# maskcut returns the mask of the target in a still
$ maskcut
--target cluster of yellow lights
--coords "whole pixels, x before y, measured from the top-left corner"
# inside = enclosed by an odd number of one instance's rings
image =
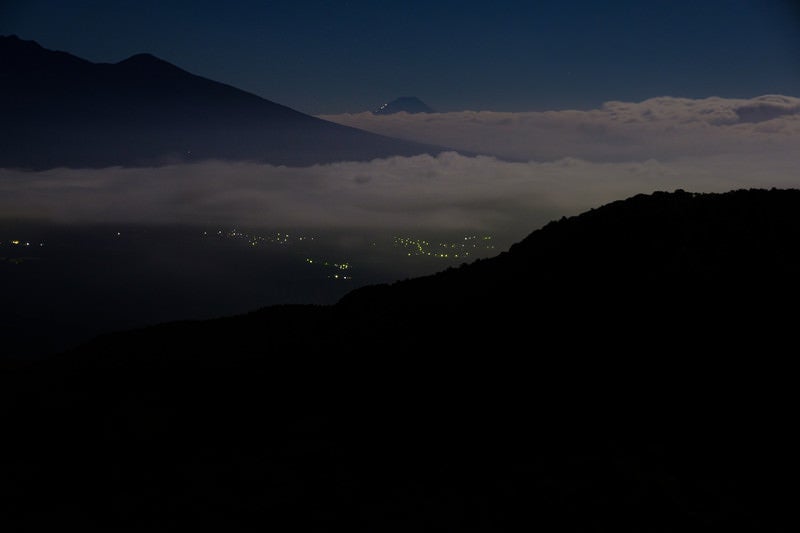
[[[27,241],[23,241],[18,239],[13,239],[8,241],[7,241],[10,245],[15,246],[31,246],[31,243]],[[44,246],[44,243],[39,243],[39,246],[42,247]],[[0,245],[4,244],[4,241],[0,241]]]
[[[480,237],[473,235],[464,237],[463,241],[455,242],[440,242],[433,245],[427,240],[410,237],[394,237],[394,245],[404,248],[407,252],[406,256],[427,256],[439,258],[465,258],[470,256],[472,252],[479,249],[484,250],[492,249],[495,247],[491,244],[492,236],[484,236]]]
[[[262,235],[251,234],[234,229],[229,231],[217,230],[216,236],[246,240],[250,246],[256,246],[260,244],[268,244],[289,245],[293,240],[302,241],[314,241],[316,237],[300,236],[293,237],[288,233],[278,232]],[[204,236],[208,236],[208,232],[204,232]]]
[[[289,233],[279,232],[271,233],[264,235],[251,234],[237,229],[233,229],[228,231],[220,230],[216,232],[216,237],[245,240],[250,246],[254,247],[263,244],[289,245],[296,241],[299,242],[313,242],[317,238],[313,236],[297,235],[293,236]],[[326,276],[330,279],[341,280],[349,280],[353,278],[350,275],[343,273],[351,268],[351,264],[347,262],[336,263],[323,260],[317,260],[310,258],[305,258],[305,262],[309,264],[322,266],[330,269],[334,269],[336,273]],[[203,232],[204,236],[208,236],[209,232]]]
[[[332,268],[339,271],[348,271],[351,267],[350,263],[345,262],[343,263],[335,263],[322,260],[315,260],[311,258],[305,258],[305,263],[313,265],[318,265],[329,268]],[[326,276],[330,279],[341,280],[348,280],[352,279],[352,276],[345,274],[336,273]]]
[[[33,259],[37,259],[38,258],[28,256],[8,257],[0,256],[0,263],[8,263],[18,265]],[[0,247],[7,245],[13,247],[31,247],[31,242],[18,239],[11,239],[9,240],[0,240]],[[38,246],[43,248],[44,243],[40,242]],[[10,253],[16,255],[14,251]]]
[[[316,264],[321,265],[327,267],[331,267],[335,268],[339,270],[348,270],[350,267],[350,263],[333,263],[326,261],[316,261],[311,258],[306,258],[305,261],[309,264]]]
[[[407,256],[421,256],[445,259],[458,259],[467,258],[474,254],[493,249],[492,236],[469,235],[455,241],[433,243],[425,239],[410,237],[393,237],[393,245],[403,249]],[[227,231],[219,230],[215,233],[220,237],[232,238],[245,240],[249,245],[254,247],[260,244],[268,244],[288,245],[296,241],[314,241],[315,237],[302,236],[281,232],[276,232],[264,235],[250,234],[236,229]],[[353,278],[348,274],[351,266],[347,261],[338,263],[306,257],[305,262],[310,265],[321,266],[335,271],[328,278],[338,280],[348,280]],[[203,233],[208,236],[208,231]],[[377,246],[373,241],[372,246]]]

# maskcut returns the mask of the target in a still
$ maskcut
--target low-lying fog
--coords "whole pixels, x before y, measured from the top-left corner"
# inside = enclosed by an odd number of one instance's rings
[[[208,318],[244,312],[277,303],[332,303],[357,286],[427,274],[482,257],[495,255],[548,221],[640,193],[679,189],[708,192],[754,187],[796,187],[800,133],[800,100],[787,97],[767,97],[753,100],[701,100],[657,99],[636,104],[613,103],[592,112],[567,111],[544,113],[455,113],[377,117],[368,114],[340,116],[336,120],[377,131],[487,154],[474,158],[448,152],[435,156],[397,157],[367,162],[344,162],[300,168],[218,161],[153,168],[57,169],[39,172],[0,168],[0,278],[3,354],[30,356],[49,349],[60,349],[104,331],[185,318]]]

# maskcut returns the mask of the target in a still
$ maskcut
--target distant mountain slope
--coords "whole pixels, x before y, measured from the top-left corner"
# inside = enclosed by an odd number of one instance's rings
[[[196,76],[149,54],[139,54],[115,64],[95,64],[66,53],[47,50],[35,43],[12,37],[0,37],[0,115],[4,118],[0,132],[0,166],[41,169],[59,166],[96,167],[115,165],[156,165],[174,162],[214,159],[248,160],[290,165],[305,165],[343,160],[366,160],[378,157],[440,152],[441,148],[393,139],[317,119],[227,85]]]
[[[0,514],[13,523],[46,524],[65,521],[145,528],[189,522],[297,530],[404,531],[427,529],[466,531],[674,531],[783,530],[792,520],[797,441],[793,429],[795,311],[800,291],[800,191],[754,190],[723,194],[659,193],[638,196],[548,224],[501,255],[432,276],[358,290],[331,307],[272,307],[241,317],[166,325],[102,338],[70,354],[8,371],[2,384],[4,495]]]

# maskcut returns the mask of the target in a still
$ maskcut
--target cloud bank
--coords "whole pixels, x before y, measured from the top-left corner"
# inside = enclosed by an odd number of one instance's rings
[[[362,127],[371,124],[406,132],[407,138],[463,147],[495,155],[469,157],[450,152],[436,156],[397,157],[366,162],[347,162],[298,168],[243,163],[211,162],[153,168],[62,169],[34,172],[0,169],[0,218],[48,220],[57,223],[182,224],[204,226],[375,231],[453,232],[479,230],[492,231],[509,245],[553,218],[577,214],[592,207],[639,193],[678,189],[707,192],[754,187],[800,187],[800,98],[770,96],[749,100],[659,98],[639,103],[610,102],[598,110],[533,113],[468,112],[425,115],[348,115]]]
[[[466,157],[455,153],[379,160],[366,163],[351,162],[303,168],[216,162],[149,169],[55,170],[37,173],[0,170],[0,210],[3,218],[48,220],[59,223],[185,224],[203,226],[276,228],[433,233],[480,230],[494,232],[503,244],[510,244],[555,217],[577,214],[592,207],[636,194],[662,190],[722,191],[751,187],[793,187],[799,185],[796,153],[772,153],[767,158],[754,158],[749,154],[681,158],[667,163],[654,160],[639,162],[596,162],[567,158],[552,162],[508,162],[489,157]]]
[[[324,115],[320,118],[394,137],[435,144],[516,161],[550,161],[566,157],[605,162],[657,159],[664,161],[686,156],[739,153],[760,153],[763,149],[800,149],[800,98],[773,95],[749,99],[725,99],[721,98],[689,99],[667,97],[655,98],[638,103],[608,102],[599,109],[584,111],[519,112],[467,111],[449,113],[376,115],[371,113]]]

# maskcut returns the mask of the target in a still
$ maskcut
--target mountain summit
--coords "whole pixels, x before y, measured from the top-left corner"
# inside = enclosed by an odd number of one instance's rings
[[[400,97],[390,102],[381,105],[380,108],[373,112],[375,115],[384,115],[393,114],[401,112],[406,112],[410,114],[419,113],[435,113],[435,111],[419,99],[419,98],[411,96],[412,97]]]
[[[12,36],[0,36],[0,113],[5,127],[0,130],[0,166],[39,169],[59,167],[145,166],[212,159],[253,161],[298,166],[345,160],[368,160],[381,157],[441,152],[440,148],[389,138],[318,119],[228,85],[197,76],[150,54],[138,54],[117,63],[93,63],[67,53],[45,49],[37,43]]]

